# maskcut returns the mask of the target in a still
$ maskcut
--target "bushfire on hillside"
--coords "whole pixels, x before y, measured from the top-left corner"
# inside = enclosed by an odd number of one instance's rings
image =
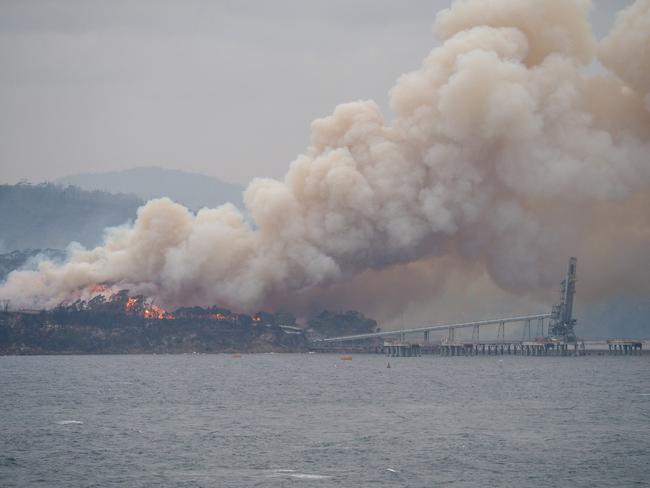
[[[236,322],[243,318],[258,324],[262,321],[260,313],[250,316],[235,313],[225,309],[214,306],[207,309],[196,307],[181,308],[172,313],[160,306],[155,304],[147,297],[143,295],[129,295],[129,290],[113,291],[110,287],[103,284],[95,284],[90,287],[88,292],[91,297],[88,301],[78,301],[71,305],[79,309],[88,310],[96,309],[98,305],[105,305],[110,304],[113,310],[121,309],[125,315],[138,316],[148,319],[160,320],[180,318],[192,318],[228,322]]]

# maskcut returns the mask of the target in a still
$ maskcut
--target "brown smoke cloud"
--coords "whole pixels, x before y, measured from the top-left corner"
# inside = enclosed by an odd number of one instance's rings
[[[46,306],[88,294],[93,284],[100,283],[153,296],[164,304],[218,304],[244,310],[280,305],[306,310],[315,306],[356,306],[389,318],[432,295],[443,296],[448,288],[478,290],[493,283],[493,295],[505,290],[546,298],[557,283],[569,255],[578,254],[583,269],[580,285],[581,299],[599,299],[620,286],[648,292],[650,271],[650,0],[641,0],[620,14],[610,35],[598,45],[587,21],[589,0],[458,0],[436,17],[435,30],[441,41],[416,71],[402,75],[391,92],[392,124],[387,124],[378,106],[370,100],[339,105],[330,116],[313,121],[309,148],[291,166],[283,181],[255,179],[244,194],[250,221],[231,205],[192,213],[168,199],[152,200],[140,209],[133,227],[108,230],[104,245],[93,250],[76,249],[62,267],[45,261],[37,271],[13,272],[0,290],[0,295],[20,304]],[[589,78],[583,68],[597,55],[609,72]],[[484,284],[471,289],[473,280]]]

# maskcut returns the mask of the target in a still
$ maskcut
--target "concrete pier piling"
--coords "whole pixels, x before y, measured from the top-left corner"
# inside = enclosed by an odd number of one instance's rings
[[[390,357],[414,357],[433,353],[446,357],[493,356],[514,355],[535,357],[548,356],[581,356],[586,354],[584,343],[567,344],[545,339],[529,341],[492,342],[464,342],[458,341],[435,344],[428,342],[421,344],[402,341],[396,342],[385,341],[383,347],[383,353]],[[609,350],[613,352],[629,353],[634,349],[630,347],[626,348],[620,345],[612,345]]]
[[[387,356],[392,357],[417,357],[421,356],[421,349],[419,344],[414,344],[406,342],[386,342],[384,344],[383,351]]]
[[[612,339],[607,341],[609,354],[616,355],[637,355],[642,353],[642,342],[637,340],[616,339]]]
[[[443,343],[439,345],[437,350],[439,355],[444,356],[477,356],[481,355],[490,356],[516,355],[525,356],[538,356],[580,354],[581,348],[569,349],[566,344],[561,344],[548,341],[522,341],[516,342],[512,342],[494,343],[489,342],[479,343],[465,342],[467,343]]]

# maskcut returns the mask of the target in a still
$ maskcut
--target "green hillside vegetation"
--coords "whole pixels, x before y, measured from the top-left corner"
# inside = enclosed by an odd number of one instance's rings
[[[377,332],[379,329],[375,320],[365,317],[362,313],[357,311],[335,312],[325,310],[312,317],[309,321],[309,329],[317,335],[325,337],[331,337],[369,333]]]

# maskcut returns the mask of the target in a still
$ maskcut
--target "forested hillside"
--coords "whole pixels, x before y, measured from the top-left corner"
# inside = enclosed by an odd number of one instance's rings
[[[0,185],[0,252],[9,252],[17,249],[38,248],[64,249],[72,240],[78,242],[88,247],[100,244],[105,227],[120,225],[135,218],[137,209],[143,202],[133,195],[113,194],[97,191],[85,191],[75,187],[63,187],[51,184],[19,184],[17,185]]]

